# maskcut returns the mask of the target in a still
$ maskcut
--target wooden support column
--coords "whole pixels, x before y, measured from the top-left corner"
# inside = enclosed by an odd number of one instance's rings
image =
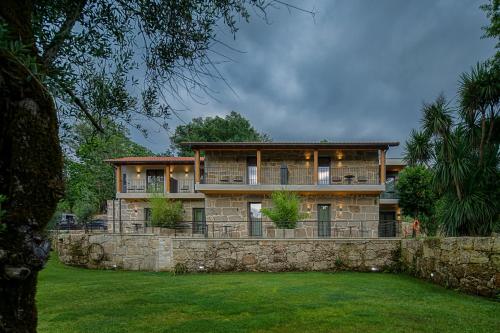
[[[166,165],[164,170],[165,188],[165,193],[170,193],[170,165]]]
[[[256,155],[256,172],[257,184],[261,184],[261,151],[259,150],[257,150]]]
[[[314,150],[313,157],[313,184],[316,185],[318,184],[318,150]]]
[[[386,178],[386,152],[385,150],[381,150],[379,151],[380,155],[380,184],[385,184]]]
[[[200,153],[199,149],[194,151],[195,155],[195,164],[194,166],[195,170],[195,184],[199,184],[200,182]]]
[[[122,182],[121,167],[119,164],[117,167],[116,165],[115,171],[116,187],[116,191],[117,193],[121,193],[122,191]]]

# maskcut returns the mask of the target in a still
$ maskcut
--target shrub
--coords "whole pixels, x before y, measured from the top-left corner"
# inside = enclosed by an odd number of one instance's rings
[[[163,198],[159,196],[157,197],[153,197],[150,199],[151,213],[151,222],[153,226],[172,228],[179,222],[183,220],[183,211],[182,202]]]
[[[278,191],[272,193],[271,197],[274,208],[264,208],[261,210],[262,214],[266,216],[273,221],[277,228],[290,229],[294,229],[298,220],[306,218],[308,215],[304,213],[300,213],[300,199],[296,193],[285,191]]]

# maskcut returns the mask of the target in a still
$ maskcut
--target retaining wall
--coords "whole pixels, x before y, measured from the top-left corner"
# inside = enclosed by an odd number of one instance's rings
[[[469,293],[492,297],[499,293],[500,285],[500,237],[428,239],[424,240],[402,239],[268,239],[264,240],[248,239],[221,239],[173,238],[166,236],[147,234],[105,234],[64,233],[53,236],[53,246],[57,251],[61,261],[67,264],[95,268],[152,271],[169,271],[178,266],[191,272],[238,271],[315,271],[348,270],[364,271],[379,270],[402,270],[416,276],[442,285]]]

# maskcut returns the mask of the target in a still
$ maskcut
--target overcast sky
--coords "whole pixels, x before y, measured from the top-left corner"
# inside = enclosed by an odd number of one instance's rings
[[[249,24],[242,22],[235,41],[227,34],[218,37],[243,52],[223,51],[235,61],[219,66],[234,92],[221,82],[209,82],[212,89],[216,90],[216,99],[202,98],[201,103],[185,99],[187,109],[169,121],[171,131],[179,124],[200,116],[224,116],[233,109],[248,118],[257,130],[267,133],[276,141],[363,140],[399,140],[402,146],[412,128],[418,127],[422,102],[432,100],[442,91],[450,99],[456,98],[457,82],[460,73],[467,71],[478,61],[486,59],[494,53],[494,41],[481,38],[482,28],[487,22],[484,14],[478,7],[484,1],[464,0],[421,1],[381,0],[347,1],[291,1],[302,8],[313,9],[317,12],[315,19],[306,14],[294,11],[290,12],[284,8],[269,11],[269,25],[254,15]],[[151,136],[147,139],[132,131],[132,138],[156,152],[164,152],[169,146],[169,133],[150,124]],[[399,156],[403,149],[394,149],[389,156]]]

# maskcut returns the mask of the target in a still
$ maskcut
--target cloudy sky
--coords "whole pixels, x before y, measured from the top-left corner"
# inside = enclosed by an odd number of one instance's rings
[[[212,89],[216,90],[215,99],[206,97],[196,101],[186,99],[182,111],[168,123],[172,131],[177,125],[199,116],[224,116],[233,109],[248,118],[257,130],[269,134],[275,141],[361,140],[398,140],[403,145],[411,129],[418,126],[422,102],[432,100],[442,91],[450,99],[456,99],[457,81],[460,73],[469,70],[477,61],[486,59],[494,53],[494,41],[481,38],[481,27],[487,23],[484,13],[478,8],[483,1],[465,0],[402,1],[398,0],[356,1],[355,0],[291,1],[303,8],[314,9],[317,13],[314,19],[309,15],[283,8],[269,11],[269,24],[254,15],[249,24],[241,23],[236,40],[222,33],[219,38],[242,52],[223,51],[234,60],[219,67],[234,92],[222,82],[209,82]],[[169,133],[150,124],[150,138],[146,139],[139,134],[132,132],[133,139],[145,145],[155,152],[164,152],[169,146]],[[402,149],[395,149],[389,156],[399,156]]]

